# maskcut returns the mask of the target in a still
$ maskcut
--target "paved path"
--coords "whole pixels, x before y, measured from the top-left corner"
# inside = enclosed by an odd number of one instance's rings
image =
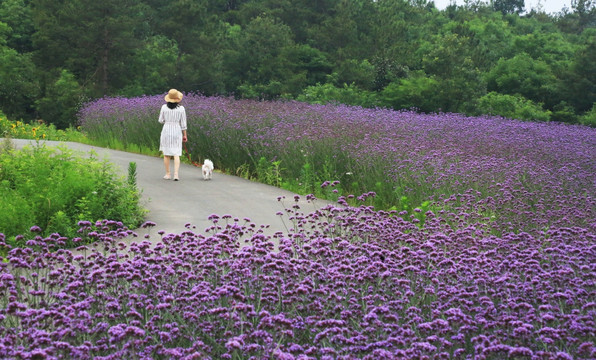
[[[129,163],[134,161],[137,166],[137,184],[142,191],[142,199],[144,207],[149,210],[146,220],[156,222],[156,227],[150,230],[153,236],[160,230],[177,234],[186,230],[184,225],[188,223],[196,226],[196,231],[201,232],[213,224],[207,219],[211,214],[224,215],[228,214],[241,220],[247,218],[257,225],[270,225],[269,229],[264,232],[268,234],[286,230],[283,220],[276,213],[284,209],[284,205],[276,199],[280,196],[285,196],[285,206],[292,206],[295,194],[285,190],[236,177],[215,172],[211,181],[202,180],[201,169],[188,164],[181,164],[179,175],[180,181],[164,180],[163,158],[152,157],[70,142],[45,141],[46,146],[55,146],[61,143],[88,156],[93,150],[100,159],[106,159],[118,166],[123,176],[127,175]],[[303,198],[299,203],[303,212],[311,212],[318,206],[323,206],[325,202],[318,200],[316,204],[307,203]],[[36,143],[35,141],[14,139],[13,142],[17,148]],[[136,229],[140,236],[148,232],[144,229]]]

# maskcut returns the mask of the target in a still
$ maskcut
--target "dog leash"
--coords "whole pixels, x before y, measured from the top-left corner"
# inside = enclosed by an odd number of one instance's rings
[[[186,142],[183,142],[183,146],[188,158],[189,162],[193,165],[200,168],[201,166],[202,168],[202,164],[200,164],[196,162],[192,161],[190,154],[186,146]]]

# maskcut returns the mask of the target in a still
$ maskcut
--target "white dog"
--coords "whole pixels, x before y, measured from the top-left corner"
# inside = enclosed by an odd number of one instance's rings
[[[212,177],[212,175],[214,167],[212,161],[208,159],[206,159],[205,158],[204,163],[202,166],[202,171],[203,179],[206,180],[210,180]]]

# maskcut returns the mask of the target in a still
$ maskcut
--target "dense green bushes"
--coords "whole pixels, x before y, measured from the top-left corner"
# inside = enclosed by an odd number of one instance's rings
[[[523,120],[531,120],[548,121],[550,118],[551,112],[547,110],[543,110],[541,106],[530,101],[520,95],[508,95],[491,92],[479,99],[478,108],[483,113],[491,115],[500,115],[505,117]]]
[[[139,203],[140,195],[133,182],[118,178],[111,164],[104,160],[100,161],[96,157],[82,158],[66,147],[50,148],[40,144],[19,151],[11,150],[9,146],[3,146],[0,155],[0,222],[0,232],[5,234],[9,240],[28,231],[30,227],[36,225],[41,227],[43,234],[59,233],[64,236],[75,237],[78,221],[93,221],[105,219],[120,221],[126,226],[137,227],[143,219],[144,211]]]

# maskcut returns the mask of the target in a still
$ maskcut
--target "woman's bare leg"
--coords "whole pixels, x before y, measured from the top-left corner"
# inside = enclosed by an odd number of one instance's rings
[[[170,156],[168,156],[164,155],[164,164],[166,173],[165,177],[168,178],[170,177]]]
[[[178,175],[180,164],[180,157],[178,156],[174,156],[174,179],[178,179]]]

